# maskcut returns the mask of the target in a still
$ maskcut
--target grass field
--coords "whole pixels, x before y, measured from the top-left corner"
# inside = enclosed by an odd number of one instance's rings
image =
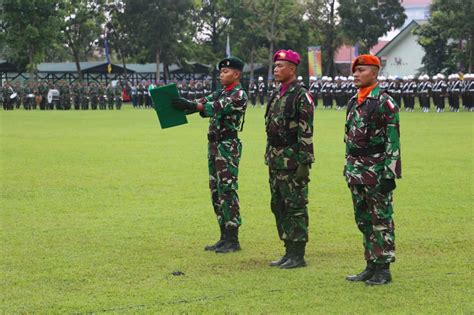
[[[394,201],[397,244],[397,260],[392,269],[394,282],[385,287],[372,287],[344,281],[345,275],[359,271],[364,267],[361,237],[354,223],[350,195],[342,177],[344,112],[317,110],[315,116],[315,145],[316,163],[311,173],[309,213],[310,217],[310,242],[307,249],[308,267],[295,270],[279,270],[268,267],[268,262],[282,255],[282,244],[278,239],[269,203],[267,171],[263,162],[265,140],[262,108],[249,108],[242,138],[244,145],[240,171],[240,189],[241,209],[244,222],[241,231],[242,252],[225,255],[203,252],[203,246],[217,240],[218,228],[211,208],[207,180],[207,120],[191,115],[189,125],[161,130],[153,110],[133,110],[127,104],[122,111],[0,111],[1,197],[0,203],[1,237],[0,313],[178,313],[352,313],[356,314],[369,313],[474,313],[472,270],[474,230],[473,225],[474,113],[401,113],[403,179],[399,181]],[[186,275],[173,277],[172,271],[181,271]]]

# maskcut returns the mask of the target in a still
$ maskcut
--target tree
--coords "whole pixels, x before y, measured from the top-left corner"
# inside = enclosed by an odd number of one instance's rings
[[[343,38],[336,11],[336,0],[313,0],[307,2],[307,15],[311,24],[316,31],[315,37],[319,39],[321,44],[323,71],[324,75],[333,76],[335,75],[335,68],[334,59],[337,48],[341,46]]]
[[[474,59],[474,5],[472,1],[452,0],[435,0],[430,8],[430,17],[427,24],[422,25],[415,30],[415,34],[419,35],[419,43],[424,49],[426,53],[423,62],[426,71],[433,73],[443,71],[459,71],[472,72]]]
[[[213,89],[216,85],[217,71],[215,66],[219,60],[225,57],[224,43],[228,29],[232,19],[232,14],[239,5],[241,1],[211,0],[204,0],[200,6],[198,6],[194,12],[194,21],[196,29],[196,34],[198,34],[195,39],[200,45],[208,46],[207,55],[201,55],[202,60],[211,64],[212,68],[212,79]]]
[[[87,60],[87,57],[98,44],[101,30],[101,24],[104,20],[102,0],[65,0],[59,3],[59,7],[62,12],[63,20],[60,25],[64,44],[70,51],[76,64],[79,79],[83,80],[83,74],[80,65],[80,60]]]
[[[42,62],[49,46],[57,41],[59,33],[57,26],[59,22],[58,15],[58,7],[54,2],[47,0],[5,0],[3,4],[2,29],[2,41],[8,46],[7,50],[7,59],[9,59],[21,67],[25,67],[32,74],[36,73],[38,63]]]
[[[285,42],[290,43],[292,41],[288,38],[291,36],[302,36],[296,32],[299,23],[295,23],[295,21],[303,21],[304,8],[299,2],[287,0],[259,0],[255,1],[249,1],[248,5],[251,9],[257,18],[250,23],[250,31],[257,30],[262,32],[268,45],[267,57],[268,55],[267,63],[269,67],[268,72],[268,79],[272,78],[272,61],[273,55],[277,46]],[[297,49],[294,47],[285,47],[288,48]]]
[[[139,62],[156,62],[156,79],[160,80],[160,63],[163,62],[165,69],[165,80],[167,80],[167,65],[177,60],[176,54],[180,48],[186,32],[189,28],[187,26],[190,22],[190,12],[193,8],[193,4],[191,0],[162,0],[158,1],[142,0],[125,0],[125,12],[121,17],[121,23],[129,32],[129,45],[133,45],[135,48],[134,54]]]
[[[353,44],[359,44],[359,53],[369,53],[370,48],[378,43],[378,39],[386,34],[393,29],[400,28],[404,23],[406,19],[404,9],[399,0],[339,0],[338,14],[341,20],[340,24],[343,32],[347,39]]]

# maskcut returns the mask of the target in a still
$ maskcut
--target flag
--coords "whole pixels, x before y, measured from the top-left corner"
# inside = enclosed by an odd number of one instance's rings
[[[109,49],[108,42],[107,38],[105,38],[104,45],[105,49],[105,53],[107,66],[107,72],[110,73],[112,72],[112,66],[110,60],[110,53]]]
[[[229,35],[227,34],[226,52],[226,57],[230,57],[231,56],[231,52],[230,43]]]
[[[321,47],[319,46],[312,46],[308,47],[308,70],[309,76],[312,76],[321,77],[322,73],[321,51]]]
[[[359,45],[357,42],[354,47],[354,58],[358,57],[359,55]]]

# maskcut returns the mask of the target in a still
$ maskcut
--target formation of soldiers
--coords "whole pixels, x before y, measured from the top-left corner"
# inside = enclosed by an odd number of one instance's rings
[[[397,76],[378,76],[381,89],[387,91],[396,102],[408,112],[413,112],[417,98],[423,112],[429,112],[432,103],[438,113],[444,111],[446,102],[448,103],[450,111],[458,112],[461,106],[468,111],[474,111],[474,74],[464,74],[462,80],[458,74],[450,74],[447,79],[443,74],[438,74],[430,78],[428,75],[421,75],[417,78],[411,75],[402,78]],[[311,76],[307,85],[317,107],[320,101],[324,109],[332,109],[335,103],[336,110],[341,110],[345,108],[349,100],[357,91],[353,77],[337,76],[333,78],[324,75],[319,81],[316,77]],[[278,87],[278,83],[274,81],[264,82],[263,77],[259,77],[257,82],[251,80],[248,89],[249,100],[254,108],[257,104],[257,100],[262,107],[269,98]],[[303,79],[300,75],[297,81],[303,84]]]
[[[76,82],[70,84],[65,81],[60,81],[56,83],[28,81],[24,83],[17,82],[13,83],[6,81],[0,88],[0,99],[4,110],[10,110],[22,108],[29,110],[39,109],[44,110],[68,110],[72,108],[77,110],[116,109],[121,109],[124,95],[128,95],[134,108],[149,108],[153,106],[150,94],[150,89],[164,84],[163,81],[154,82],[146,80],[138,82],[121,82],[117,80],[115,84]],[[440,73],[430,77],[426,75],[421,75],[416,78],[411,75],[402,77],[396,76],[378,76],[381,89],[387,91],[396,102],[408,112],[413,112],[417,98],[423,112],[428,112],[433,105],[437,112],[444,112],[447,103],[451,112],[458,112],[462,108],[467,111],[474,111],[474,74],[465,74],[461,77],[457,74],[452,74],[447,77]],[[320,79],[310,76],[308,84],[304,83],[303,79],[300,75],[296,81],[307,87],[313,97],[315,106],[322,102],[322,109],[332,109],[334,105],[337,110],[342,110],[357,90],[352,76],[338,76],[334,77],[324,76]],[[262,108],[279,87],[279,83],[273,80],[266,81],[260,76],[257,81],[250,80],[247,90],[250,103],[254,108],[258,103]],[[189,100],[199,99],[208,95],[212,92],[211,79],[195,80],[170,81],[177,84],[179,95]]]
[[[73,108],[76,110],[96,110],[115,109],[120,110],[122,105],[122,99],[123,87],[120,81],[113,83],[106,84],[94,82],[93,83],[77,82],[70,84],[65,81],[59,81],[56,83],[41,81],[43,82],[28,81],[23,84],[19,82],[11,83],[7,81],[0,87],[0,96],[4,110],[10,110],[23,108],[26,110],[69,110]]]

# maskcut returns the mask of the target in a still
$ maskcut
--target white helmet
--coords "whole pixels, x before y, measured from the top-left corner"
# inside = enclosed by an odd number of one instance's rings
[[[328,77],[327,76],[323,76],[321,80],[323,81],[327,81]]]
[[[298,81],[302,81],[303,79],[303,77],[302,76],[298,76],[297,79]]]
[[[403,76],[402,80],[403,79],[405,81],[409,80],[408,79],[408,76]]]
[[[408,77],[408,80],[414,80],[414,76],[412,75],[408,75],[407,79]]]
[[[346,80],[347,82],[347,78],[345,76],[341,76],[341,80],[345,82]]]
[[[439,73],[437,75],[438,80],[439,79],[443,79],[444,81],[445,77],[443,74]]]
[[[316,81],[316,77],[314,76],[310,76],[309,80],[312,81]]]
[[[355,80],[354,79],[354,77],[352,76],[348,76],[348,80],[351,81]]]
[[[433,80],[437,80],[439,78],[437,74],[432,77]]]
[[[263,77],[261,76],[259,76],[258,79],[258,81],[263,81]]]
[[[329,82],[332,82],[333,80],[333,78],[329,76],[328,79]]]

